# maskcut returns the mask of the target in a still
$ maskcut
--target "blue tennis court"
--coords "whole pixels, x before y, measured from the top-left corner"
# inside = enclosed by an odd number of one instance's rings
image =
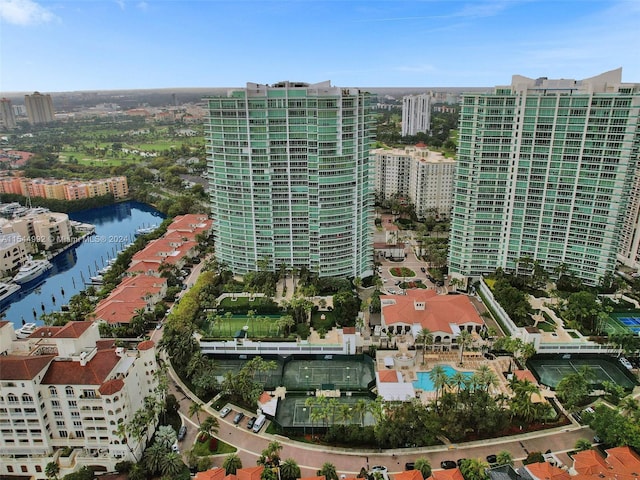
[[[617,319],[621,322],[621,323],[627,327],[635,333],[638,333],[640,330],[640,318],[636,317],[621,317]]]

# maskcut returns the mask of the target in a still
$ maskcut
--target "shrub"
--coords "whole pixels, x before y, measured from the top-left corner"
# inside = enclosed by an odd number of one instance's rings
[[[217,438],[213,437],[211,437],[209,441],[209,449],[211,452],[215,452],[217,450],[218,442]]]

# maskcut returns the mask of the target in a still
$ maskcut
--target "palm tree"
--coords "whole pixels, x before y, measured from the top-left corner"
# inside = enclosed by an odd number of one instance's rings
[[[457,371],[451,376],[450,381],[451,385],[455,385],[456,387],[456,404],[458,400],[459,399],[462,388],[462,386],[465,382],[466,377],[465,376],[462,372],[458,371]]]
[[[509,465],[513,466],[514,462],[513,457],[509,451],[504,450],[497,453],[496,458],[496,463],[499,465]]]
[[[640,405],[637,399],[630,395],[628,395],[619,401],[619,406],[626,416],[631,416],[636,417],[640,412]]]
[[[199,427],[200,425],[199,413],[203,411],[202,404],[201,404],[197,402],[194,402],[189,406],[188,413],[189,418],[192,418],[195,413],[198,423]]]
[[[447,383],[447,376],[444,369],[441,365],[435,365],[429,373],[429,377],[433,384],[436,390],[436,395],[435,399],[436,409],[438,404],[438,398],[440,391]]]
[[[280,468],[280,472],[281,474],[282,480],[295,480],[301,477],[301,473],[300,468],[297,463],[293,458],[287,458],[282,464]]]
[[[575,448],[577,451],[581,451],[588,450],[592,448],[592,445],[590,441],[586,439],[582,438],[581,438],[576,441],[574,449]]]
[[[473,338],[470,332],[466,330],[462,330],[456,339],[456,342],[458,346],[460,351],[460,355],[459,364],[463,366],[463,355],[465,348],[469,347],[473,342]]]
[[[53,480],[57,480],[60,469],[58,463],[54,462],[49,462],[45,467],[45,474],[47,478]]]
[[[326,480],[338,480],[338,477],[335,465],[326,461],[318,472],[318,476],[324,476]]]
[[[237,454],[233,453],[228,455],[227,456],[222,465],[226,472],[226,475],[236,474],[237,470],[242,468],[242,462],[240,458]]]
[[[488,393],[489,387],[497,385],[498,381],[498,378],[494,371],[487,365],[483,363],[476,371],[478,378],[478,383],[482,386],[484,391]]]
[[[161,473],[163,477],[175,477],[184,470],[186,466],[183,462],[180,454],[176,452],[168,452],[164,457],[161,466]]]
[[[358,415],[360,420],[360,424],[363,428],[364,424],[364,421],[365,415],[368,409],[368,406],[366,401],[362,399],[359,399],[354,406],[354,413]]]
[[[428,459],[424,457],[419,457],[415,462],[414,468],[422,473],[423,478],[427,478],[431,476],[431,467],[430,463]]]
[[[422,343],[423,350],[422,357],[422,364],[425,364],[424,358],[425,360],[426,349],[427,345],[432,345],[434,337],[431,331],[427,328],[421,329],[416,338],[416,341]]]
[[[271,466],[278,467],[280,462],[280,452],[282,451],[283,445],[275,440],[270,442],[265,450],[263,450],[262,455],[268,458]]]
[[[175,431],[171,425],[167,425],[165,426],[160,426],[155,434],[155,439],[154,444],[160,444],[164,449],[168,451],[171,447],[177,440],[177,436]]]
[[[160,472],[162,464],[164,458],[168,452],[168,449],[161,443],[155,442],[151,447],[147,448],[144,454],[144,464],[149,472],[153,474]]]
[[[486,480],[489,478],[485,470],[489,468],[489,463],[477,458],[472,459],[466,459],[461,463],[460,470],[466,480]]]
[[[200,425],[199,431],[211,437],[215,436],[218,432],[219,427],[219,423],[217,419],[212,416],[208,416]]]

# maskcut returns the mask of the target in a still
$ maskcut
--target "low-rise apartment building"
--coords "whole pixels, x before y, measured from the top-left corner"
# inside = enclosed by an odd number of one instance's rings
[[[19,475],[39,480],[46,480],[45,467],[51,462],[59,464],[61,477],[88,465],[99,471],[114,471],[116,463],[124,460],[139,461],[146,442],[155,430],[155,419],[148,426],[145,438],[124,440],[121,426],[131,419],[147,397],[154,396],[157,385],[155,346],[152,341],[141,342],[134,351],[116,347],[113,340],[100,340],[97,322],[71,322],[62,327],[40,327],[27,339],[17,340],[11,322],[0,322],[2,348],[8,350],[0,358],[0,476]]]

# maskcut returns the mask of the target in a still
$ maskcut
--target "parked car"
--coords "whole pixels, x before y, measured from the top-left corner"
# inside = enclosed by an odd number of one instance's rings
[[[177,442],[173,444],[171,448],[172,452],[179,453],[179,448]]]
[[[457,465],[455,461],[449,460],[443,460],[440,465],[442,469],[452,469],[457,468]]]
[[[486,456],[486,461],[491,465],[497,463],[497,457],[495,454],[491,454]]]
[[[254,416],[250,418],[247,424],[247,428],[250,429],[252,429],[254,425],[257,418]]]
[[[177,437],[179,441],[182,441],[185,437],[187,432],[187,428],[186,425],[182,425],[179,430],[178,435]]]
[[[459,459],[458,459],[456,463],[458,467],[461,467],[462,463],[463,462],[468,459],[464,458],[461,458]]]
[[[405,471],[415,470],[415,462],[408,462],[406,463],[405,464]]]
[[[426,271],[425,267],[421,267],[420,269],[422,273],[426,273]]]
[[[220,412],[220,417],[223,418],[227,416],[231,411],[232,410],[228,407],[224,407]]]
[[[233,420],[233,423],[237,425],[238,424],[241,422],[245,415],[241,412],[238,412],[235,416]]]

